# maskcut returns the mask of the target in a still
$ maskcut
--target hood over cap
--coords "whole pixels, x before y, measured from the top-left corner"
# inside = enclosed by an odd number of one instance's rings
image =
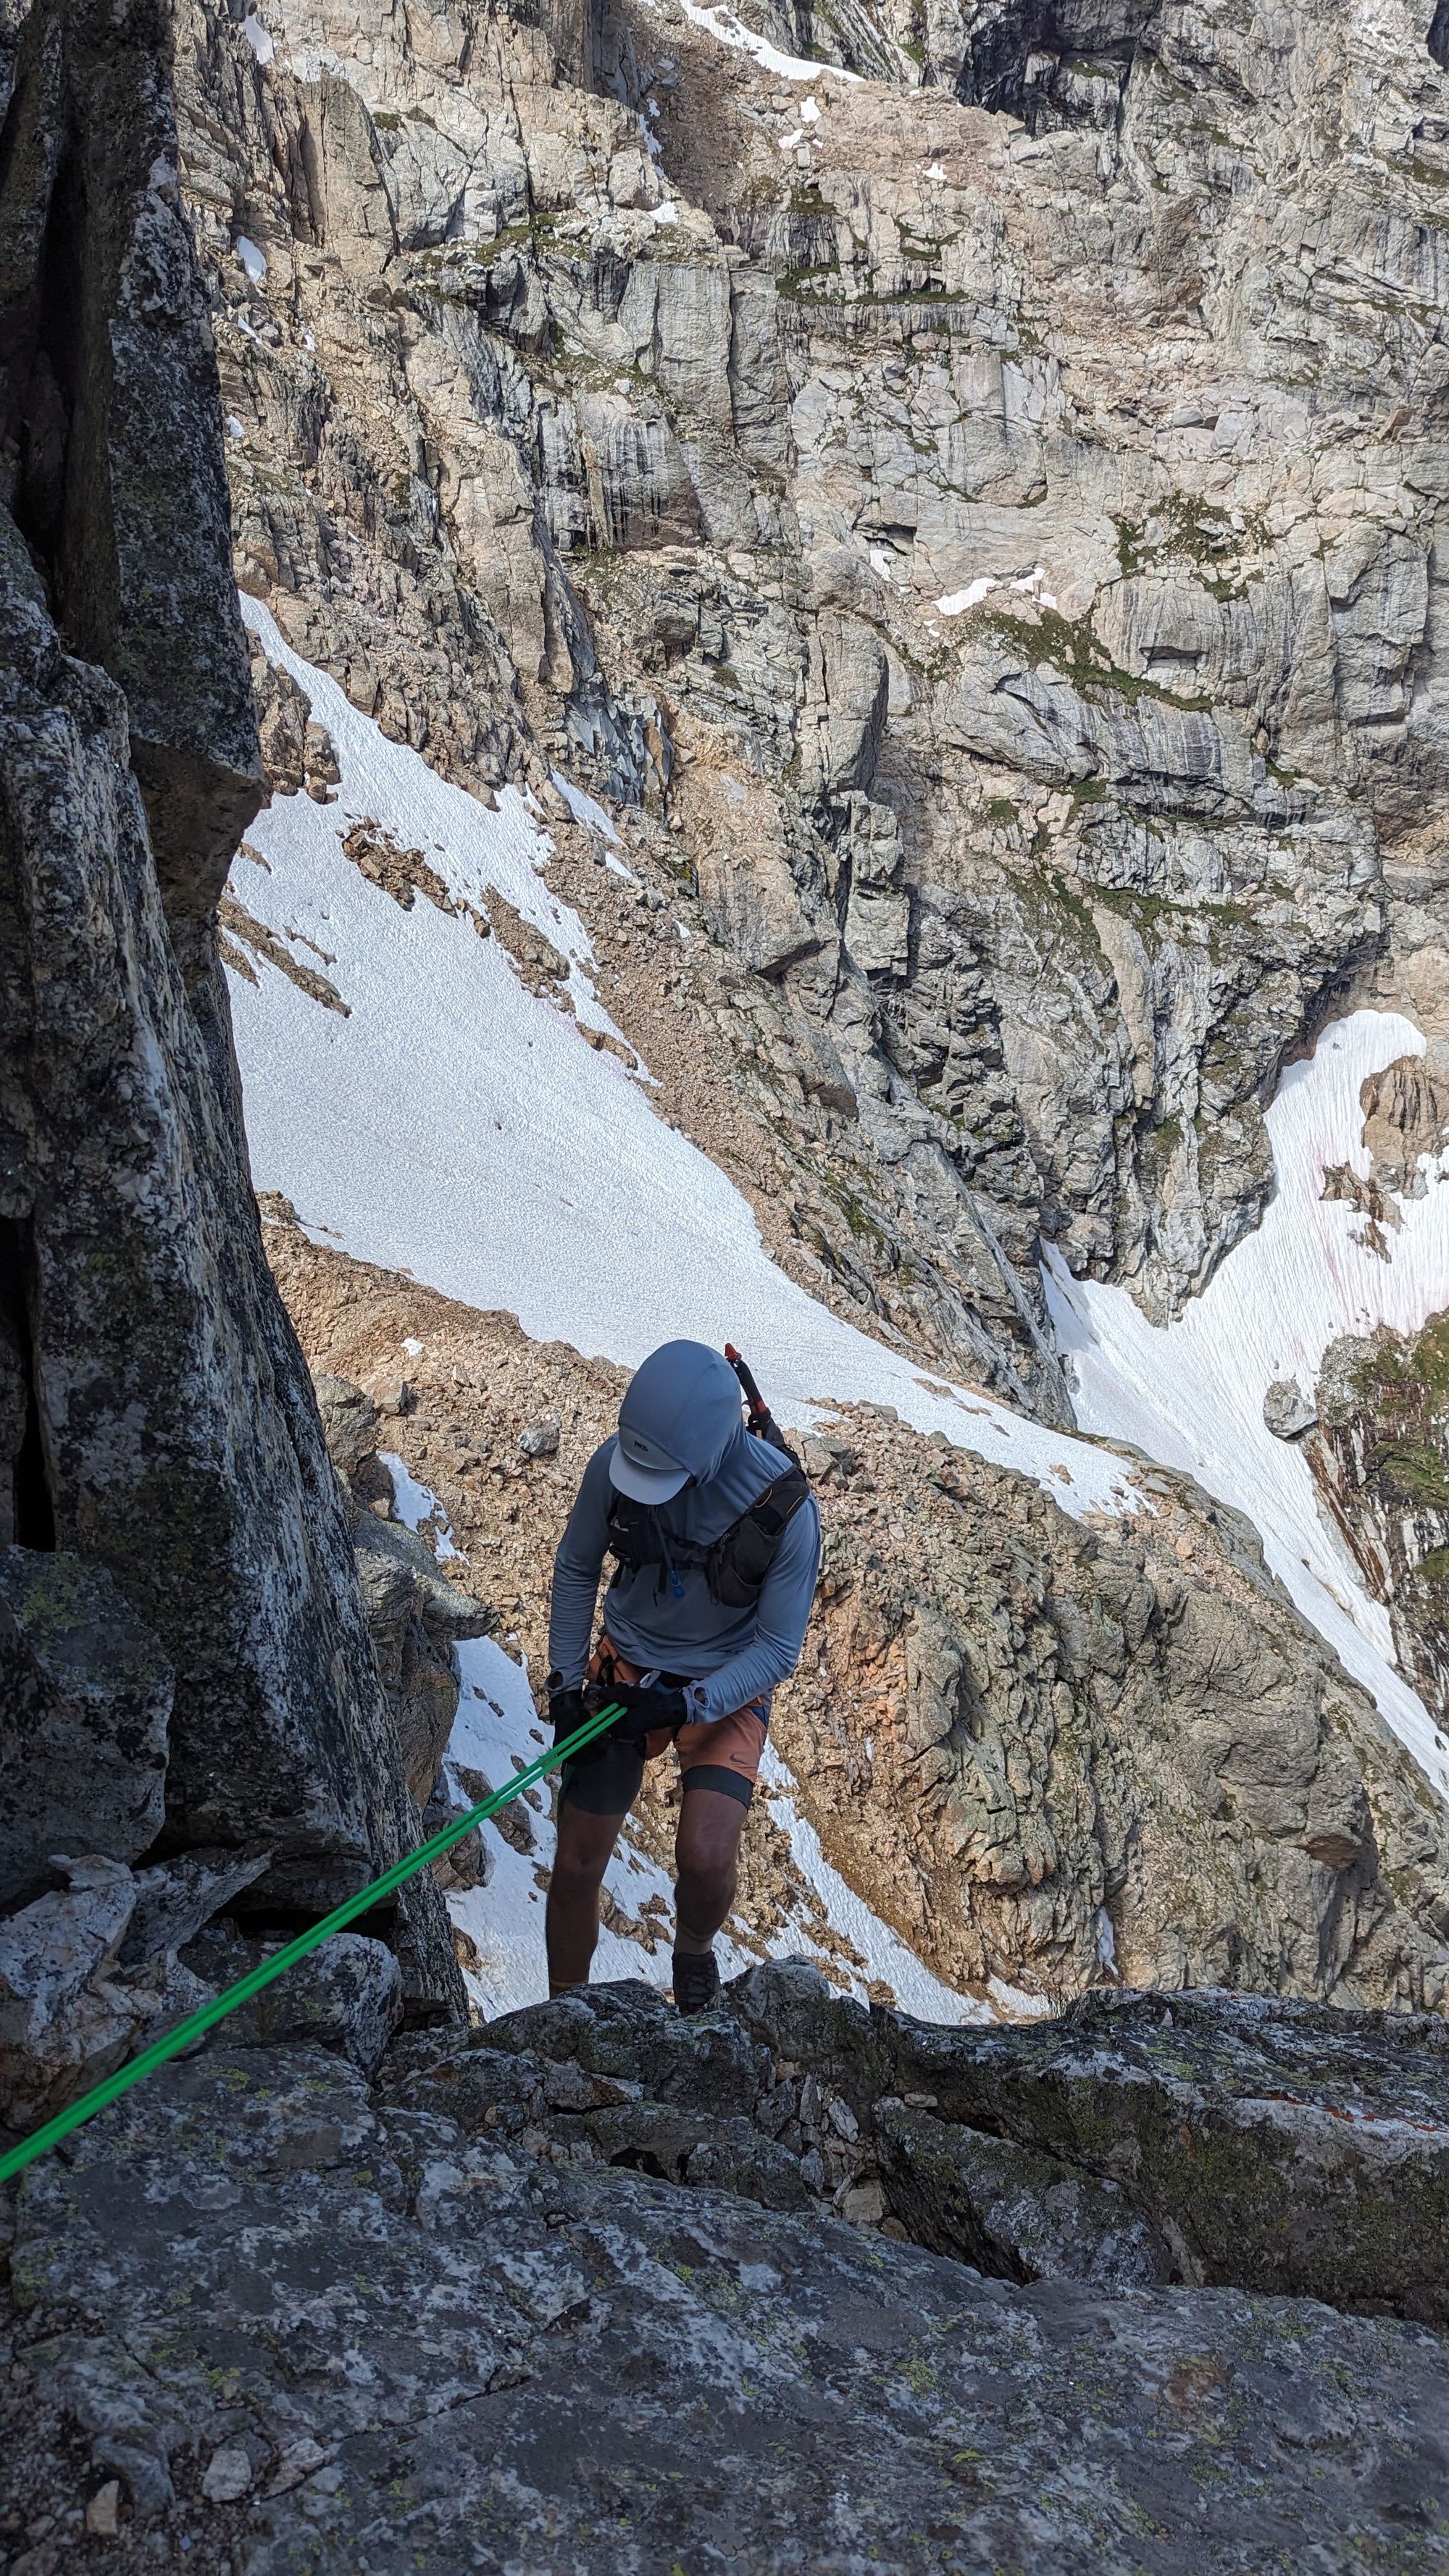
[[[724,1355],[696,1341],[678,1340],[659,1347],[638,1368],[621,1402],[617,1441],[610,1460],[610,1481],[624,1494],[652,1506],[667,1501],[691,1481],[704,1485],[717,1473],[733,1443],[746,1438],[739,1382]]]

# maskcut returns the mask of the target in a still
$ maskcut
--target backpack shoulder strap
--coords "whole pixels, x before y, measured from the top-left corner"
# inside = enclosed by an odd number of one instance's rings
[[[744,1517],[753,1520],[771,1538],[778,1539],[810,1491],[809,1479],[802,1465],[790,1452],[785,1452],[791,1462],[757,1500]]]

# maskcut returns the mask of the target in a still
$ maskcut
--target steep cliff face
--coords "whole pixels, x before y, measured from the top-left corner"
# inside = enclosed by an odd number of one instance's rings
[[[0,2192],[0,2541],[10,2576],[62,2576],[92,2543],[204,2570],[1368,2565],[1434,2575],[1443,2529],[1449,1864],[1428,1782],[1277,1585],[1243,1519],[1181,1476],[924,1376],[923,1355],[1064,1420],[1035,1254],[1129,1281],[1157,1315],[1203,1279],[1261,1202],[1262,1103],[1286,1046],[1373,978],[1415,1008],[1431,1043],[1372,1075],[1369,1169],[1337,1169],[1381,1259],[1444,1122],[1434,520],[1440,9],[1425,31],[1384,15],[955,3],[424,14],[192,7],[182,21],[184,157],[221,353],[259,735],[225,555],[225,496],[209,325],[176,185],[164,24],[149,0],[0,0],[0,2118],[27,2126],[389,1858],[434,1790],[458,1667],[492,1615],[389,1506],[476,1566],[509,1646],[541,1661],[544,1570],[579,1465],[615,1411],[623,1371],[315,1242],[250,1193],[221,960],[331,1047],[334,1160],[368,1067],[339,1038],[408,948],[405,1051],[425,1055],[431,1010],[517,1035],[520,1127],[586,1095],[566,1061],[607,1073],[586,1138],[644,1139],[630,1205],[677,1251],[657,1095],[748,1185],[778,1267],[758,1310],[799,1323],[801,1282],[878,1341],[843,1337],[952,1424],[925,1440],[883,1406],[814,1399],[807,1462],[827,1505],[820,1619],[783,1695],[739,1919],[743,1949],[780,1946],[805,1851],[963,2014],[1040,2028],[946,2030],[830,1994],[798,1961],[763,1967],[696,2024],[636,1982],[395,2043],[458,1979],[431,1881]],[[1330,1355],[1314,1434],[1341,1525],[1441,1707],[1442,1330]],[[456,1099],[426,1099],[411,1187],[450,1206]],[[504,1852],[541,1879],[542,1800],[457,1856],[486,1883]],[[675,1820],[655,1779],[625,1866],[646,1885]],[[472,790],[445,822],[386,736]],[[651,1959],[658,1894],[614,1922]]]
[[[1259,1222],[1273,1178],[1264,1104],[1325,1019],[1362,1000],[1398,1001],[1429,1045],[1378,1074],[1363,1109],[1376,1178],[1345,1170],[1346,1193],[1416,1191],[1444,1125],[1445,957],[1431,801],[1444,759],[1434,535],[1446,471],[1433,261],[1442,73],[1409,17],[1040,9],[745,17],[634,6],[361,23],[312,0],[267,0],[243,19],[195,6],[180,24],[183,173],[213,291],[240,575],[314,673],[485,805],[520,783],[548,823],[555,940],[487,903],[526,989],[558,1000],[596,1044],[637,1049],[662,1107],[738,1182],[781,1269],[898,1349],[1066,1424],[1072,1400],[1045,1322],[1038,1257],[1129,1290],[1161,1325]],[[956,1641],[948,1817],[903,1755],[879,1811],[910,1816],[889,1857],[812,1786],[828,1847],[904,1907],[947,1976],[1014,1966],[1065,1992],[1092,1974],[1106,1918],[1140,1976],[1353,1983],[1388,1883],[1340,1799],[1336,1683],[1234,1539],[1209,1545],[1224,1590],[1191,1657],[1166,1610],[1122,1644],[1120,1674],[1057,1639],[1000,1742],[969,1761],[965,1631],[1000,1632],[1003,1708],[1038,1631],[909,1512],[904,1569],[840,1629],[840,1672],[870,1667],[895,1698],[918,1622]],[[330,934],[323,842],[311,833],[305,913],[267,833],[232,882],[228,966],[264,995],[283,975],[327,1017],[363,1010],[355,939]],[[385,832],[344,781],[337,847],[397,904],[456,902],[399,806]],[[293,702],[268,725],[278,792],[334,793],[323,729]],[[1109,1792],[1055,1765],[1051,1691],[1090,1711],[1091,1770],[1141,1683]],[[367,1247],[445,1279],[393,1195]],[[1136,1819],[1177,1815],[1190,1773],[1179,1858],[1141,1865]],[[1405,1775],[1389,1801],[1434,1874],[1440,1831]],[[266,1007],[269,1154],[296,1125]],[[1365,1970],[1373,1994],[1422,1991],[1412,1943]],[[801,1752],[811,1782],[831,1776],[833,1717],[822,1706]],[[587,1026],[576,975],[580,930],[605,1027]],[[1276,1751],[1246,1750],[1265,1694]]]
[[[1392,990],[1437,1038],[1445,1012],[1438,864],[1423,810],[1444,763],[1433,539],[1444,483],[1436,228],[1445,82],[1410,14],[1251,12],[1002,10],[770,20],[764,35],[850,60],[864,82],[775,57],[738,23],[627,7],[527,24],[496,13],[371,23],[281,1],[245,21],[197,8],[182,29],[185,175],[213,279],[242,573],[297,645],[431,760],[482,783],[557,766],[647,816],[778,1024],[763,1066],[733,1027],[698,1042],[742,1066],[760,1126],[789,1131],[800,1269],[947,1360],[1065,1414],[1065,1392],[1039,1337],[1038,1243],[1167,1313],[1256,1218],[1270,1179],[1260,1113],[1286,1051],[1347,991]]]
[[[1340,1339],[1327,1351],[1316,1395],[1317,1422],[1307,1446],[1324,1508],[1346,1540],[1373,1598],[1388,1609],[1399,1665],[1412,1679],[1443,1738],[1449,1731],[1449,1319],[1441,1316],[1415,1337],[1381,1332],[1368,1342]]]
[[[319,1910],[408,1843],[414,1825],[363,1619],[341,1509],[301,1356],[266,1272],[250,1185],[213,909],[238,836],[264,793],[245,647],[230,570],[214,352],[177,181],[164,18],[144,1],[130,10],[37,7],[21,33],[5,130],[0,209],[5,485],[0,519],[4,785],[0,824],[0,943],[4,980],[0,1515],[7,1556],[5,1766],[24,1811],[7,1851],[6,1897],[37,1896],[57,1849],[135,1858],[219,1845],[269,1855],[266,1900]],[[417,2004],[442,2007],[457,1993],[437,1901],[423,1891],[401,1931]],[[41,1702],[54,1728],[43,1765],[13,1735]]]

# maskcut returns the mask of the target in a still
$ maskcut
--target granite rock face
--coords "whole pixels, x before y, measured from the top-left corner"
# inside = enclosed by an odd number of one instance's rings
[[[1229,24],[1184,6],[973,6],[755,9],[759,32],[866,76],[783,80],[676,12],[616,4],[489,21],[367,24],[321,0],[273,0],[259,41],[203,0],[180,26],[184,177],[213,291],[242,581],[383,726],[472,784],[564,772],[608,796],[642,852],[695,889],[741,999],[681,991],[662,1019],[713,1063],[788,1171],[755,1190],[786,1205],[796,1275],[936,1359],[1065,1419],[1071,1402],[1044,1335],[1035,1257],[1051,1241],[1077,1273],[1124,1279],[1159,1318],[1204,1280],[1263,1207],[1271,1173],[1261,1114],[1285,1055],[1346,999],[1391,998],[1449,1036],[1449,966],[1431,809],[1446,756],[1435,540],[1446,489],[1437,298],[1445,79],[1411,16],[1251,8]],[[709,1146],[708,1110],[681,1084],[677,1113]],[[641,1004],[626,1032],[661,1053]]]
[[[1449,1317],[1435,1316],[1418,1334],[1401,1336],[1385,1328],[1370,1339],[1340,1338],[1325,1353],[1317,1390],[1318,1425],[1308,1450],[1323,1510],[1345,1539],[1370,1594],[1389,1610],[1396,1655],[1441,1733],[1449,1726]]]
[[[68,650],[105,670],[123,693],[132,767],[146,806],[152,852],[172,937],[188,974],[210,965],[210,917],[239,837],[262,797],[261,764],[240,623],[228,575],[228,514],[212,342],[187,219],[179,198],[165,9],[136,0],[120,14],[79,5],[32,9],[21,37],[8,113],[2,294],[6,305],[6,434],[19,453],[10,509],[33,552],[45,562],[50,605]]]
[[[1359,2004],[1443,2008],[1449,1952],[1449,1869],[1438,1809],[1413,1760],[1267,1573],[1255,1530],[1184,1477],[1152,1469],[1143,1482],[1152,1510],[1098,1531],[1071,1520],[1028,1483],[852,1407],[827,1428],[820,1656],[782,1700],[777,1733],[808,1814],[844,1875],[954,1983],[1021,1982],[1061,2003],[1099,1981],[1165,1989],[1220,1984]]]
[[[230,571],[214,351],[177,184],[166,23],[144,0],[118,14],[76,3],[34,9],[19,41],[0,196],[4,432],[16,462],[0,517],[0,930],[4,1067],[0,1418],[7,1535],[41,1555],[57,1547],[116,1586],[175,1676],[165,1754],[164,1849],[219,1843],[270,1849],[275,1895],[306,1909],[327,1905],[406,1844],[412,1814],[368,1640],[345,1527],[304,1366],[266,1270],[249,1182],[212,908],[238,833],[264,792],[246,654]],[[451,1950],[436,1902],[427,1890],[409,1902],[402,1931],[419,2004],[456,1998]]]

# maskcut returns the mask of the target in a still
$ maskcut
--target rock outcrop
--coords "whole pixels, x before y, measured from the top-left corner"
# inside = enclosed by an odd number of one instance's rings
[[[325,1438],[341,1485],[370,1639],[391,1712],[408,1789],[418,1810],[425,1810],[434,1794],[460,1697],[457,1643],[488,1633],[498,1624],[492,1609],[446,1578],[434,1553],[396,1514],[392,1475],[378,1453],[380,1417],[372,1398],[345,1378],[324,1374],[315,1381]]]
[[[8,1735],[44,1702],[45,1797],[94,1803],[96,1835],[57,1847],[127,1860],[218,1844],[269,1851],[271,1900],[319,1911],[406,1846],[414,1821],[367,1635],[345,1524],[304,1367],[264,1263],[246,1159],[213,908],[239,833],[264,792],[246,651],[232,580],[214,350],[178,183],[165,16],[147,0],[116,10],[47,0],[27,17],[17,51],[0,178],[0,290],[5,506],[0,512],[0,1058],[0,1316],[0,1468],[11,1605],[46,1600],[25,1646],[31,1670],[4,1711],[7,1780],[17,1759]],[[123,1615],[112,1628],[112,1680],[87,1683],[92,1718],[107,1687],[134,1701],[87,1762],[75,1690],[95,1603],[109,1578],[132,1620],[131,1680]],[[440,1907],[428,1888],[404,1905],[400,1933],[416,2007],[448,2009],[460,1994]],[[69,1731],[77,1769],[59,1777],[60,1738]],[[60,1594],[78,1586],[72,1646]],[[117,1746],[134,1771],[129,1791],[115,1778]],[[164,1817],[153,1809],[164,1754]]]
[[[779,1736],[809,1814],[845,1873],[951,1981],[1028,1977],[1059,2002],[1100,1978],[1168,1989],[1211,1983],[1366,2003],[1444,2006],[1449,1889],[1443,1823],[1416,1765],[1266,1571],[1255,1531],[1185,1478],[1155,1469],[1144,1478],[1146,1507],[1118,1526],[1090,1529],[1060,1513],[1033,1485],[855,1408],[831,1428],[822,1498],[828,1532],[819,1656],[780,1707]]]
[[[0,1687],[7,1720],[0,1741],[0,1907],[39,1892],[53,1852],[83,1851],[126,1863],[137,1860],[163,1826],[172,1674],[154,1636],[142,1626],[105,1570],[63,1551],[7,1548],[0,1553]]]
[[[425,2034],[390,2052],[375,2090],[341,2052],[224,2045],[166,2071],[27,2178],[14,2208],[0,2418],[6,2537],[22,2541],[23,2576],[58,2576],[89,2523],[204,2570],[513,2569],[526,2576],[703,2563],[723,2545],[747,2576],[878,2563],[914,2576],[984,2563],[1072,2576],[1086,2563],[1250,2576],[1268,2549],[1349,2576],[1374,2563],[1432,2576],[1449,2495],[1444,2339],[1421,2325],[1237,2287],[1142,2286],[1111,2277],[1082,2242],[1033,2282],[923,2250],[869,2188],[853,2226],[820,2209],[824,2143],[858,2168],[889,2141],[890,2195],[940,2233],[944,2204],[919,2153],[911,2186],[895,2179],[919,2129],[999,2157],[1019,2127],[1073,2131],[1053,2192],[1105,2205],[1111,2164],[1129,2211],[1148,2203],[1164,2246],[1178,2217],[1222,2232],[1226,2278],[1310,2274],[1347,2304],[1395,2305],[1412,2176],[1424,2287],[1446,2281],[1443,2033],[1205,1996],[1170,2030],[1160,1999],[1130,1998],[1028,2037],[935,2031],[829,2001],[817,1978],[792,1967],[752,1973],[702,2023],[680,2023],[647,1988],[606,1987],[453,2039]],[[1291,2236],[1280,2190],[1285,2158],[1313,2169],[1332,2231]],[[880,2099],[881,2078],[930,2072],[933,2108]],[[1001,2137],[970,2126],[1001,2106]]]
[[[1103,1993],[1034,2028],[942,2029],[832,1995],[815,1969],[792,1961],[758,1968],[730,1986],[719,2012],[682,2024],[646,1985],[594,1988],[503,2017],[471,2035],[420,2033],[394,2049],[383,2082],[388,2098],[574,2163],[610,2162],[693,2186],[730,2188],[773,2208],[826,2207],[1009,2279],[1087,2278],[1116,2289],[1177,2281],[1317,2298],[1329,2304],[1449,2323],[1449,2041],[1438,2017],[1347,2013],[1202,1989],[1188,1997]]]
[[[206,2000],[211,1991],[178,1956],[184,1944],[264,1873],[270,1856],[218,1849],[190,1851],[172,1862],[135,1872],[113,1859],[54,1857],[51,1874],[63,1883],[0,1921],[0,2128],[26,2133],[121,2065],[138,2047]]]
[[[1449,1316],[1439,1315],[1413,1336],[1382,1330],[1370,1339],[1339,1338],[1325,1353],[1317,1388],[1317,1426],[1308,1451],[1323,1509],[1346,1541],[1371,1596],[1388,1608],[1397,1658],[1441,1731],[1449,1734]]]

